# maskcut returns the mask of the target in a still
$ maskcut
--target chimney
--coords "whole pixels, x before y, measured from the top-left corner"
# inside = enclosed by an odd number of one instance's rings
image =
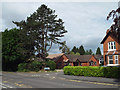
[[[109,28],[106,32],[107,35],[109,31]]]

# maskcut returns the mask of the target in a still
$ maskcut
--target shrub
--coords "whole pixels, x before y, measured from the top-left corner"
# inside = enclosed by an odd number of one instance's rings
[[[18,66],[18,71],[23,71],[25,69],[26,71],[27,67],[27,63],[20,63]]]
[[[28,69],[31,71],[36,71],[36,72],[40,70],[41,68],[42,70],[42,63],[38,61],[34,61],[28,64]]]
[[[119,74],[120,76],[120,67],[99,67],[85,66],[65,66],[64,69],[64,74],[68,75],[83,76],[87,76],[102,77],[116,78],[120,78]]]
[[[46,61],[45,64],[46,62],[46,67],[50,67],[50,70],[55,70],[56,66],[56,63],[53,61]]]
[[[36,71],[36,72],[40,70],[41,68],[42,70],[42,63],[38,61],[32,61],[34,62],[26,63],[22,63],[18,65],[18,71],[24,71],[22,72],[32,71]]]

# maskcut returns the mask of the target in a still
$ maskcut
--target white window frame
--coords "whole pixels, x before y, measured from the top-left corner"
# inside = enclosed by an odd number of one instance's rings
[[[118,55],[115,55],[115,64],[119,64],[118,63]],[[116,59],[116,57],[117,57],[117,58]],[[116,62],[117,60],[117,63]]]
[[[110,64],[110,61],[113,61],[113,55],[110,55],[109,54],[108,59],[108,64]],[[111,56],[112,56],[112,59],[109,58]],[[112,64],[113,64],[114,63],[112,63]]]
[[[113,42],[108,42],[108,51],[111,51],[116,50],[116,46],[115,41],[111,41]]]

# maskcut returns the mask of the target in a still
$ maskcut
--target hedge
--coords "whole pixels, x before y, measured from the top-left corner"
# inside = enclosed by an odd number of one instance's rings
[[[120,78],[120,67],[102,67],[94,66],[96,67],[90,66],[65,66],[64,69],[64,74],[67,75],[83,76],[88,76],[99,77],[114,78]]]

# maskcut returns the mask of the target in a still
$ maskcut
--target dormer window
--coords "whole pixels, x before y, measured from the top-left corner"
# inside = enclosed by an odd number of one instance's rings
[[[116,48],[115,41],[111,42],[109,42],[108,45],[108,50],[115,50]]]

